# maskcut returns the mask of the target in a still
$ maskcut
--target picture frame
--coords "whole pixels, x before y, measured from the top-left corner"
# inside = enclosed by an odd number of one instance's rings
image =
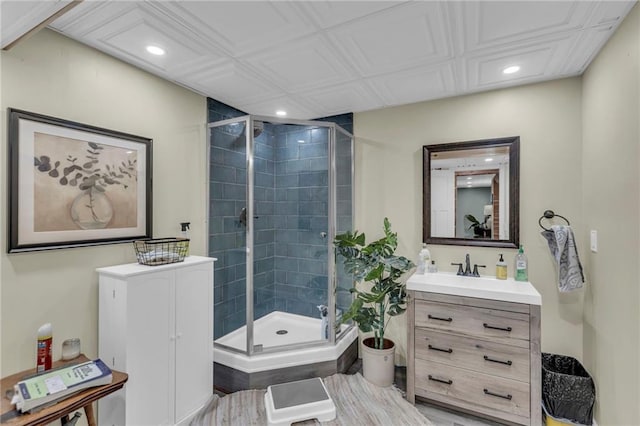
[[[152,139],[8,107],[8,194],[8,252],[13,253],[119,243],[152,238]]]

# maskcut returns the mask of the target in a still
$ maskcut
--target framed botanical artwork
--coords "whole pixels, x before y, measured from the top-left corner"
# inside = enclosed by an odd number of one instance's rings
[[[8,112],[9,178],[9,228],[8,253],[116,243],[151,238],[152,228],[152,139],[146,138],[34,113],[10,108]]]

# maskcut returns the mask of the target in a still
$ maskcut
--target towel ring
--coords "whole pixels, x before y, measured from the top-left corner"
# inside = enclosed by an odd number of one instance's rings
[[[547,219],[551,219],[555,217],[557,217],[562,218],[565,222],[566,220],[567,225],[570,225],[570,223],[568,219],[567,219],[563,216],[556,214],[551,210],[548,210],[544,211],[543,216],[540,217],[539,222],[540,227],[545,230],[549,231],[551,230],[547,228],[542,225],[542,220],[546,218]]]

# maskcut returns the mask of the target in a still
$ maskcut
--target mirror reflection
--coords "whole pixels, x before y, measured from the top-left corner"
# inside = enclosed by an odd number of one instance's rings
[[[517,232],[518,217],[517,217],[519,137],[507,138],[425,146],[423,155],[424,163],[424,241],[428,243],[509,247],[516,247],[518,243]]]

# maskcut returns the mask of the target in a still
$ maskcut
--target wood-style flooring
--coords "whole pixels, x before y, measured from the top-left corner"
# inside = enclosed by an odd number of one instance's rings
[[[423,401],[416,401],[415,407],[436,426],[499,426],[500,424],[484,419],[473,416],[467,414],[447,409],[427,403]],[[394,385],[403,392],[406,392],[406,367],[396,367]],[[344,374],[354,374],[358,372],[362,373],[362,360],[358,358]],[[216,390],[215,392],[221,397],[226,394]]]
[[[484,419],[447,409],[421,401],[416,401],[415,407],[436,426],[497,426],[501,424]],[[394,385],[399,389],[406,393],[406,367],[396,367]],[[362,360],[358,358],[345,374],[354,374],[357,372],[362,372]]]

